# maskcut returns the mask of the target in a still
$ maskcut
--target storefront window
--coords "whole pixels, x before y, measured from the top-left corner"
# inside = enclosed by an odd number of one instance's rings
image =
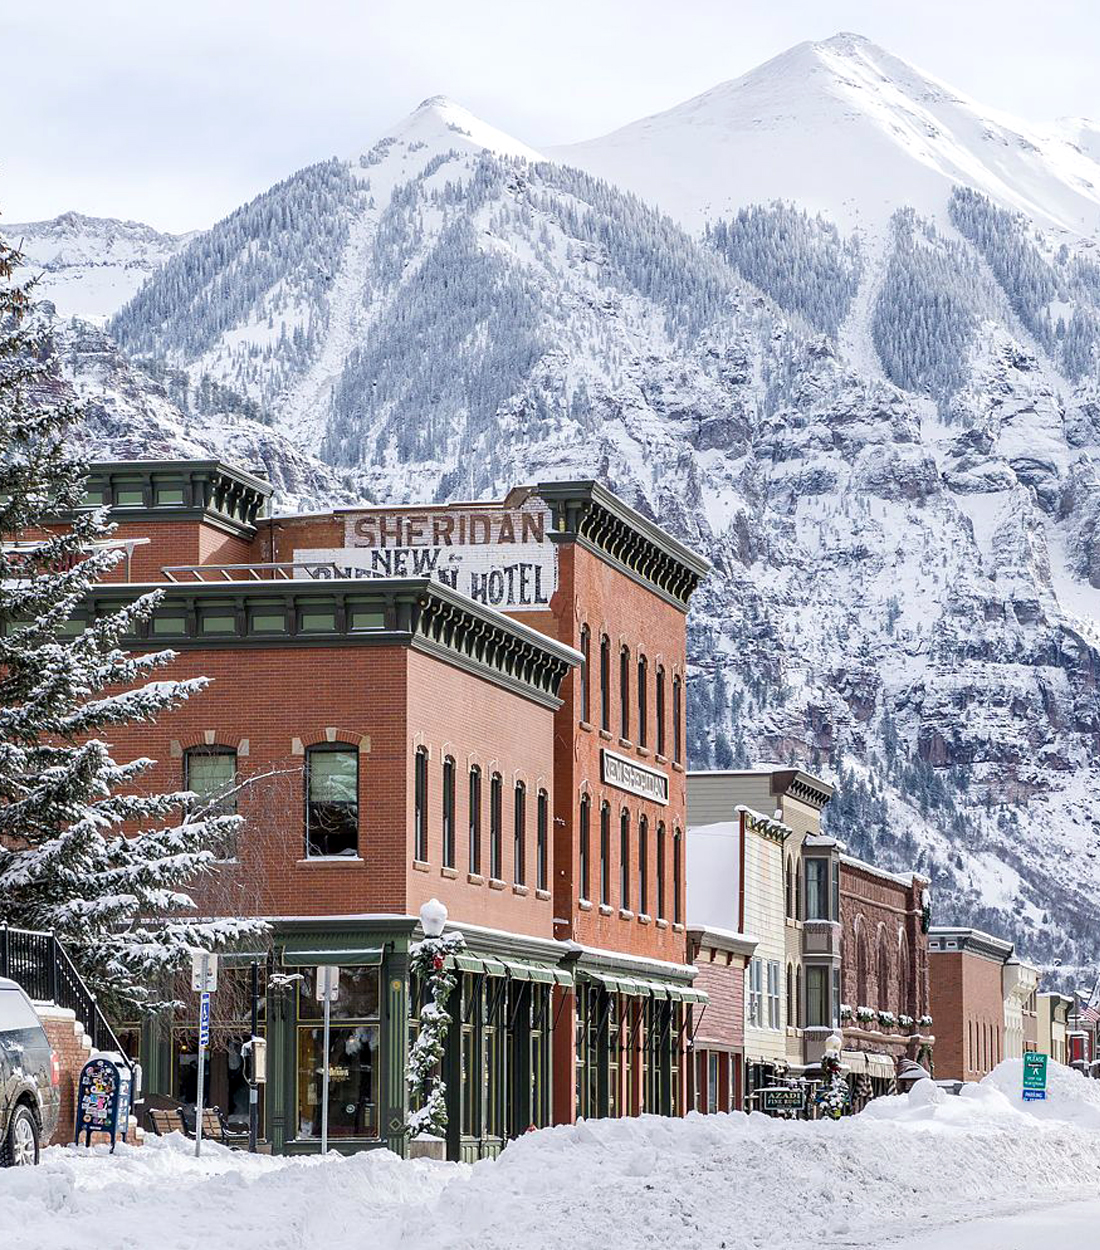
[[[328,1059],[329,1078],[328,1131],[332,1137],[376,1137],[378,1133],[378,1050],[379,972],[377,967],[341,967],[336,1001],[332,1004]],[[303,968],[303,980],[299,985],[297,1065],[298,1089],[298,1136],[303,1139],[320,1137],[324,1061],[323,1042],[323,1005],[315,997],[316,968]]]

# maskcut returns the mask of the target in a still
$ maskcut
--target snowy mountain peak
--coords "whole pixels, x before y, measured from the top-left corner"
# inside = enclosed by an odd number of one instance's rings
[[[752,203],[783,199],[826,214],[845,227],[881,227],[897,207],[909,206],[926,216],[943,219],[954,186],[970,186],[1010,210],[1024,212],[1042,224],[1084,236],[1100,231],[1100,164],[1088,137],[1075,143],[1053,129],[1046,131],[982,106],[861,36],[843,32],[824,41],[800,43],[759,66],[665,112],[634,123],[601,138],[550,150],[550,155],[636,192],[694,229]]]
[[[426,145],[433,153],[449,149],[472,152],[487,150],[509,157],[519,157],[532,161],[543,160],[541,154],[521,141],[496,128],[445,95],[435,95],[426,99],[411,113],[390,130],[373,152],[397,143],[403,143],[409,146]]]

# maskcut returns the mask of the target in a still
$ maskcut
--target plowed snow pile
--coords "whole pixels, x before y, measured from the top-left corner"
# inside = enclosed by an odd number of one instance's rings
[[[512,1144],[499,1159],[473,1165],[405,1163],[382,1151],[347,1159],[288,1160],[253,1157],[207,1144],[200,1162],[183,1138],[153,1139],[140,1149],[50,1150],[38,1170],[0,1172],[0,1243],[30,1250],[71,1250],[86,1244],[101,1250],[189,1250],[200,1247],[410,1250],[469,1247],[579,1248],[609,1244],[738,1250],[742,1247],[846,1245],[899,1236],[1035,1202],[1083,1196],[1100,1188],[1100,1085],[1052,1064],[1047,1104],[1020,1102],[1021,1062],[1006,1061],[985,1081],[952,1098],[925,1081],[910,1094],[879,1101],[861,1115],[835,1123],[791,1123],[741,1115],[592,1122],[534,1133]]]

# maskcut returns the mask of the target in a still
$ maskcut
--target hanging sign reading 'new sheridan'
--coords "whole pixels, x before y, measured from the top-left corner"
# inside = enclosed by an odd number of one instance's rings
[[[332,563],[352,577],[432,577],[480,602],[504,611],[546,610],[557,587],[557,548],[549,539],[549,509],[537,498],[530,498],[519,508],[453,508],[394,512],[376,511],[347,514],[345,526],[345,546],[338,549],[299,549],[294,553],[297,562]]]
[[[640,796],[663,806],[669,803],[669,782],[666,774],[638,764],[628,758],[602,748],[601,753],[601,775],[604,783]]]

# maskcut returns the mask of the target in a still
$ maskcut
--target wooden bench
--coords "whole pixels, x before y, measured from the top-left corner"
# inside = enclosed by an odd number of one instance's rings
[[[174,1131],[185,1132],[185,1127],[180,1109],[148,1108],[146,1113],[149,1126],[155,1135],[163,1136]]]

